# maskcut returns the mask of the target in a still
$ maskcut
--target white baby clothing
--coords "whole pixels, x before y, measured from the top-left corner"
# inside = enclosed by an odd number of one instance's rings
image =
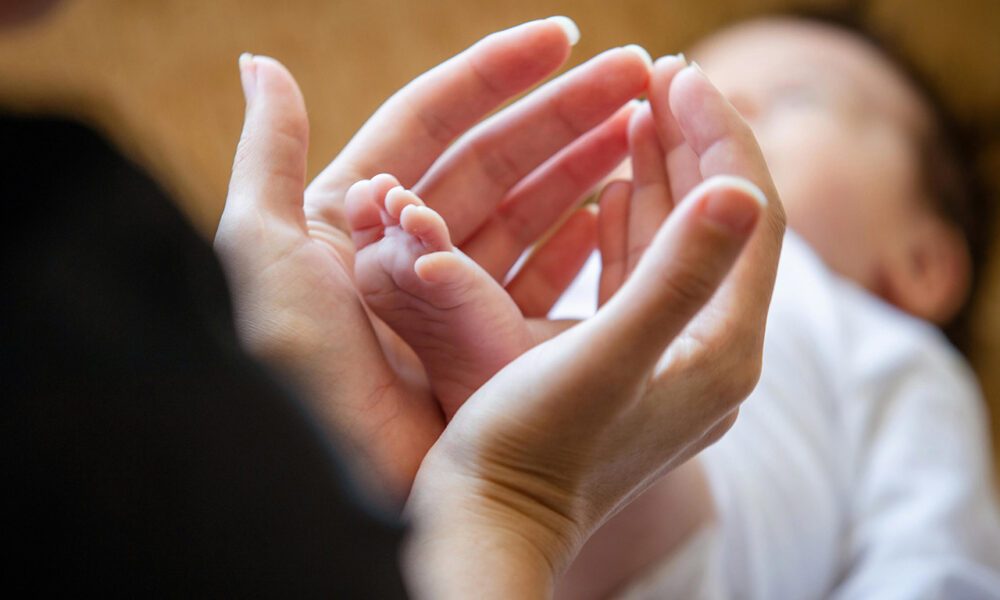
[[[901,312],[831,272],[801,239],[791,232],[786,237],[768,322],[760,384],[742,406],[736,425],[720,441],[700,455],[716,503],[717,522],[639,580],[623,596],[630,598],[741,598],[766,600],[935,598],[960,599],[1000,598],[1000,519],[994,494],[985,405],[974,377],[965,362],[935,327]],[[594,256],[553,313],[553,317],[585,317],[594,310],[599,262]]]

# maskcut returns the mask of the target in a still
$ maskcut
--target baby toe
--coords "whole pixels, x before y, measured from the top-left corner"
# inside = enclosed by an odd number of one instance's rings
[[[385,197],[385,210],[391,220],[399,222],[403,210],[408,206],[424,206],[424,202],[411,191],[399,186],[389,190]]]
[[[414,264],[414,271],[421,280],[427,283],[435,284],[452,285],[462,283],[471,283],[475,280],[474,274],[460,255],[454,252],[440,251],[421,256]]]
[[[345,197],[345,211],[348,224],[351,230],[352,240],[357,248],[362,248],[372,243],[380,238],[384,228],[381,215],[381,210],[378,204],[373,182],[369,180],[361,180],[350,187]]]
[[[428,251],[449,251],[453,248],[447,226],[443,218],[435,211],[428,207],[420,205],[409,205],[402,209],[400,217],[400,224],[404,231],[417,238]]]

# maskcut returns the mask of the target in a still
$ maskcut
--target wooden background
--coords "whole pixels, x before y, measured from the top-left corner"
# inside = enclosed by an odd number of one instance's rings
[[[0,103],[9,109],[69,113],[90,121],[105,131],[163,182],[206,236],[213,234],[224,200],[230,164],[241,123],[243,107],[236,63],[241,51],[272,55],[283,61],[299,79],[309,106],[312,126],[311,175],[324,167],[379,103],[408,80],[491,31],[534,18],[566,13],[578,22],[584,35],[574,54],[574,63],[606,48],[633,42],[644,45],[654,56],[676,52],[721,25],[759,14],[797,7],[839,7],[847,0],[513,0],[477,2],[462,0],[68,0],[44,21],[0,36]],[[994,141],[981,155],[981,167],[996,183],[1000,159],[1000,0],[871,0],[852,3],[877,31],[915,62],[966,122]],[[973,358],[993,410],[994,433],[1000,432],[1000,260],[993,260],[986,288],[977,300],[976,341]]]

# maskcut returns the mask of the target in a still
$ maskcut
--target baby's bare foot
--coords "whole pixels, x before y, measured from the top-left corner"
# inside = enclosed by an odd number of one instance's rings
[[[372,310],[406,341],[420,357],[428,373],[432,388],[449,420],[467,398],[496,372],[530,347],[530,337],[522,314],[505,290],[484,270],[452,245],[447,226],[441,216],[427,206],[414,194],[398,186],[392,177],[381,175],[372,180],[359,182],[349,190],[346,198],[348,219],[356,247],[355,272],[358,288]]]

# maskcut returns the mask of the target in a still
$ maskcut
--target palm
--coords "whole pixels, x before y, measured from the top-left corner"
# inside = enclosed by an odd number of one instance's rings
[[[537,21],[488,37],[458,57],[421,76],[385,104],[306,191],[304,183],[308,126],[301,94],[289,73],[275,61],[259,56],[251,61],[253,91],[230,191],[215,244],[228,269],[242,337],[256,354],[286,370],[305,389],[314,409],[332,430],[343,433],[370,459],[372,468],[398,495],[405,494],[422,457],[445,426],[413,351],[368,311],[357,294],[353,274],[354,247],[347,233],[343,199],[350,184],[386,172],[418,191],[445,218],[462,250],[501,280],[522,252],[623,158],[625,129],[631,109],[621,107],[645,89],[649,69],[640,56],[624,49],[613,49],[536,91],[480,124],[482,117],[553,72],[568,57],[568,38],[563,29],[552,21]],[[581,235],[570,235],[570,242],[544,266],[558,272],[589,252],[593,242]],[[517,289],[525,297],[535,295],[531,285]]]

